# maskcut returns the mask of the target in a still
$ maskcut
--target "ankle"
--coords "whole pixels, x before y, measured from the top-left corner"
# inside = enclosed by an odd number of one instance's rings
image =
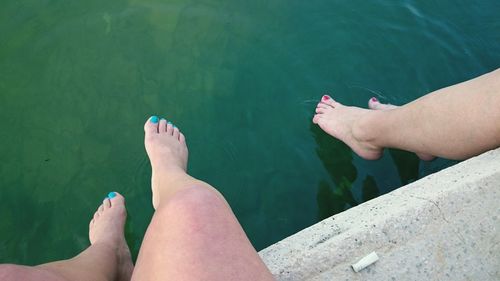
[[[166,177],[170,175],[172,176],[176,176],[187,175],[186,170],[182,168],[178,165],[166,163],[162,163],[161,165],[152,165],[152,170],[159,175],[164,175],[164,177]]]
[[[376,127],[378,123],[379,115],[382,111],[367,111],[367,113],[363,115],[358,119],[354,123],[352,129],[352,134],[355,139],[360,142],[371,144],[375,147],[375,142],[379,136],[380,132]]]
[[[161,168],[153,168],[153,180],[158,182],[162,186],[166,187],[174,185],[178,185],[179,182],[190,181],[195,179],[187,174],[185,170],[176,166],[161,166]]]
[[[170,169],[163,172],[158,173],[157,171],[154,172],[155,174],[153,178],[154,184],[157,188],[156,190],[157,194],[158,203],[167,201],[180,191],[186,190],[194,187],[197,188],[208,186],[207,184],[197,179],[192,177],[182,170],[174,170]]]

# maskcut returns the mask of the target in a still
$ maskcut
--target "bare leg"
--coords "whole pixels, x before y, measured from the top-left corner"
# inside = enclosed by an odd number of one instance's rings
[[[89,235],[91,246],[77,256],[69,260],[59,261],[33,267],[13,265],[0,265],[0,280],[12,281],[17,280],[43,280],[66,281],[86,281],[90,280],[101,281],[121,281],[130,280],[133,269],[133,265],[128,247],[125,241],[123,231],[126,215],[123,197],[116,193],[116,197],[112,199],[105,199],[96,212],[89,226]]]
[[[373,97],[369,100],[368,104],[368,108],[372,109],[373,110],[389,110],[393,109],[398,108],[398,106],[390,104],[384,104],[379,102],[377,98]],[[423,153],[416,153],[418,157],[422,160],[427,161],[431,161],[435,159],[435,157],[431,155]]]
[[[186,174],[186,169],[188,154],[184,134],[163,119],[158,123],[157,117],[153,117],[145,123],[145,145],[153,170],[153,200],[156,211],[148,228],[141,248],[132,280],[142,281],[155,280],[273,280],[272,276],[252,246],[224,198],[213,187]]]
[[[397,148],[423,154],[433,155],[451,159],[461,160],[500,146],[500,69],[471,80],[436,91],[403,106],[389,110],[369,110],[345,106],[325,95],[318,105],[313,121],[321,127],[324,131],[348,144],[357,154],[366,159],[376,159],[380,157],[383,148],[388,147]]]

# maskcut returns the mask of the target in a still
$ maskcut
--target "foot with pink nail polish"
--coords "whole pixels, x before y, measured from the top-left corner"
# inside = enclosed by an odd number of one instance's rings
[[[354,152],[364,159],[373,160],[380,158],[382,154],[382,147],[375,146],[369,139],[364,137],[364,131],[359,129],[358,122],[365,114],[370,114],[370,110],[355,107],[345,106],[334,100],[328,95],[324,95],[318,104],[316,109],[316,113],[313,119],[313,123],[318,124],[320,128],[330,135],[342,141],[352,148]]]

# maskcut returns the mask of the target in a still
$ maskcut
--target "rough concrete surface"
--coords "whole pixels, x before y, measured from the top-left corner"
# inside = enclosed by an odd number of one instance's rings
[[[272,272],[278,280],[436,280],[500,280],[500,148],[483,154],[446,169],[322,221],[263,250],[259,253]],[[378,261],[357,273],[350,266],[374,250],[379,257]]]

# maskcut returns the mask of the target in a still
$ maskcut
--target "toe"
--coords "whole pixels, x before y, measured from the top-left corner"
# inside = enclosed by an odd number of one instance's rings
[[[167,130],[166,130],[168,135],[173,135],[174,127],[172,123],[172,122],[169,121],[167,124]]]
[[[119,205],[124,205],[125,203],[125,199],[122,195],[117,192],[112,192],[109,194],[115,194],[109,199],[111,206],[111,207]],[[109,195],[108,198],[110,197]]]
[[[102,205],[100,205],[97,211],[99,214],[103,212],[104,210],[104,206]]]
[[[173,130],[173,134],[174,138],[179,139],[180,132],[178,128],[175,126],[174,126]]]
[[[369,99],[368,103],[368,107],[371,109],[376,109],[379,104],[379,102],[377,98],[375,97],[371,97],[373,98]]]
[[[327,108],[332,107],[322,102],[320,102],[319,104],[318,102],[317,108]]]
[[[185,143],[185,135],[184,137],[183,133],[180,133],[179,137],[179,141],[182,143]]]
[[[325,112],[327,109],[328,108],[321,107],[317,107],[315,111],[317,114],[321,114]]]
[[[327,101],[332,99],[330,95],[328,94],[324,94],[321,99],[321,101]]]
[[[321,114],[318,114],[314,115],[313,119],[313,123],[316,124],[320,123],[319,122],[322,117],[321,118]]]
[[[399,106],[397,106],[390,104],[385,104],[380,102],[377,98],[373,97],[368,101],[368,107],[373,110],[388,110],[397,108]]]
[[[158,129],[159,133],[164,133],[166,132],[167,120],[163,118],[161,118],[159,122],[159,126]]]
[[[321,103],[325,104],[332,107],[335,107],[339,104],[328,95],[324,95],[322,98]]]
[[[110,198],[105,198],[103,201],[104,210],[109,209],[111,207],[111,203],[109,199]]]
[[[146,122],[144,126],[145,133],[147,134],[151,134],[158,133],[158,124],[159,120],[157,116],[151,116]]]
[[[93,221],[96,221],[99,217],[100,216],[99,212],[95,212],[93,217]]]

